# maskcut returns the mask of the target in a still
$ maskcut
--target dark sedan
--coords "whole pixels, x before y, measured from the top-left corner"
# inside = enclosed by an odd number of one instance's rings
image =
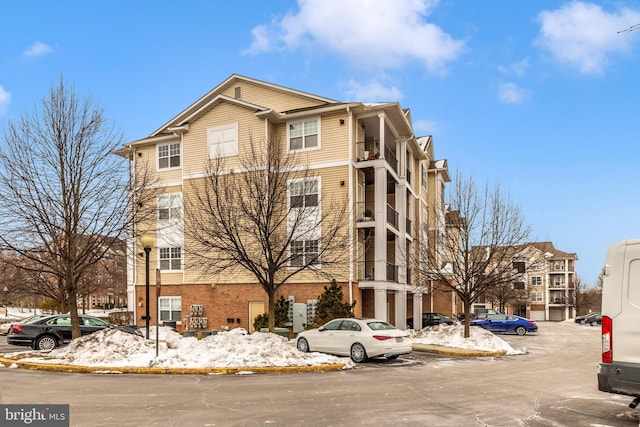
[[[428,313],[422,313],[422,328],[441,324],[454,325],[456,321],[452,318],[438,313]],[[407,328],[412,330],[414,326],[413,318],[407,318]]]
[[[48,316],[29,323],[20,323],[12,325],[7,338],[7,343],[15,345],[30,346],[36,350],[51,350],[60,345],[67,344],[71,341],[72,337],[71,324],[71,316],[67,314]],[[79,315],[80,329],[83,336],[96,332],[103,329],[110,328],[115,326],[101,319],[92,316],[84,315]],[[136,332],[132,329],[130,330],[122,329],[128,332]]]
[[[492,332],[511,333],[515,333],[519,335],[524,335],[528,332],[537,332],[538,328],[536,321],[514,315],[500,314],[496,314],[492,315],[489,315],[486,319],[476,320],[469,323],[473,326],[479,326]]]
[[[602,317],[601,313],[592,313],[587,315],[586,315],[584,319],[584,324],[594,326],[601,325],[602,321]]]

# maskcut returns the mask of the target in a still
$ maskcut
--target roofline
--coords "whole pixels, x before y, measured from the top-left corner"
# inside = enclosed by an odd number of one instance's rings
[[[193,112],[201,109],[203,103],[208,104],[207,99],[217,92],[221,90],[234,80],[243,80],[248,82],[265,86],[281,91],[287,92],[319,101],[329,103],[336,103],[338,101],[298,90],[248,77],[237,74],[233,74],[216,86],[189,106],[160,127],[149,136],[152,137],[157,135],[176,122],[182,123],[185,121],[185,117],[190,117],[193,113]]]

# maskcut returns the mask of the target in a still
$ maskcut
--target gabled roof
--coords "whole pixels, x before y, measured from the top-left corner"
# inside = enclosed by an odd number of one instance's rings
[[[569,253],[559,250],[554,247],[552,242],[546,241],[548,242],[527,242],[509,247],[509,250],[513,252],[515,257],[516,253],[521,253],[530,248],[538,251],[548,260],[560,260],[569,259],[578,260],[576,253]],[[486,251],[489,246],[474,246],[471,251]],[[499,247],[495,249],[501,249]]]
[[[210,91],[150,135],[151,138],[165,132],[167,128],[181,126],[188,122],[188,119],[192,118],[201,114],[211,106],[223,99],[230,100],[239,101],[240,105],[246,106],[250,108],[255,108],[257,112],[262,110],[267,111],[269,108],[248,103],[228,97],[220,98],[223,91],[241,81],[249,82],[255,84],[267,87],[273,90],[284,92],[316,101],[327,104],[335,104],[337,101],[305,92],[266,82],[236,74],[232,74],[231,76]]]

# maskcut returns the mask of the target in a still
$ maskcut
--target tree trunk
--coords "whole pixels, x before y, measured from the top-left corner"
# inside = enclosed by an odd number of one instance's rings
[[[275,311],[276,302],[275,297],[275,291],[270,291],[268,297],[268,324],[269,332],[275,332],[275,316],[276,318]]]

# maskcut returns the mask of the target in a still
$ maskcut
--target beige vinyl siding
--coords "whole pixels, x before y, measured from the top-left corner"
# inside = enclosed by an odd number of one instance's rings
[[[339,204],[348,203],[348,166],[327,168],[313,172],[321,178],[322,200],[322,210],[326,215]],[[185,275],[184,282],[229,284],[256,283],[255,277],[240,267],[231,269],[219,275],[205,275],[203,271],[191,262],[188,253],[189,243],[185,235],[185,245],[187,249]],[[347,280],[349,271],[348,256],[345,249],[344,263],[330,269],[333,276],[338,280]],[[183,195],[184,199],[193,197],[194,186],[202,186],[202,179],[191,179],[185,187]],[[297,276],[295,281],[303,283],[315,283],[319,280],[317,275],[311,272],[304,272]],[[342,222],[346,233],[348,225],[347,215]],[[185,216],[185,227],[189,227],[188,218]],[[344,180],[344,186],[339,183]]]
[[[134,155],[135,166],[137,171],[141,171],[147,167],[152,174],[156,174],[157,184],[161,185],[165,182],[172,182],[179,181],[182,176],[182,167],[179,167],[168,169],[158,169],[158,165],[157,146],[181,142],[179,136],[175,140],[165,141],[159,143],[136,147],[136,151]],[[181,146],[181,166],[184,164],[184,147]]]
[[[190,129],[184,136],[184,170],[186,174],[198,173],[203,171],[208,158],[208,152],[207,129],[237,123],[238,127],[238,145],[239,153],[242,153],[246,144],[264,141],[264,121],[256,117],[254,111],[231,103],[223,102],[216,106],[190,125]],[[225,157],[225,164],[229,167],[239,167],[238,156]]]
[[[231,85],[224,90],[222,94],[235,99],[235,87],[241,87],[242,94],[242,100],[248,102],[271,109],[278,112],[323,105],[324,103],[317,100],[278,90],[274,90],[274,88],[257,85],[253,83],[245,81],[239,81]]]
[[[350,147],[348,125],[347,126],[348,117],[345,112],[340,112],[335,114],[319,116],[320,115],[311,115],[306,118],[298,118],[285,123],[279,123],[274,126],[273,137],[275,140],[284,141],[288,151],[287,129],[288,123],[318,118],[320,121],[320,137],[319,148],[308,149],[297,151],[309,164],[335,162],[347,162],[349,158],[349,153]],[[345,124],[340,125],[340,119],[345,120]]]

